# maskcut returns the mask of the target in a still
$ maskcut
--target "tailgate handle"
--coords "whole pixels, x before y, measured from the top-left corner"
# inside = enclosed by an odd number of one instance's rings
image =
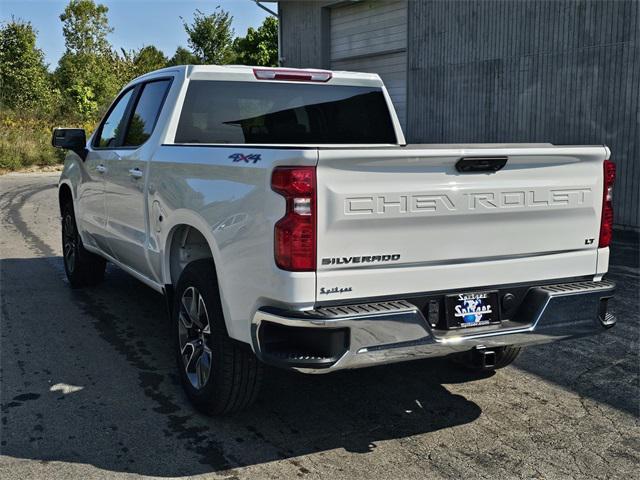
[[[464,173],[496,172],[503,168],[506,164],[508,159],[507,157],[462,157],[456,164],[457,171]]]

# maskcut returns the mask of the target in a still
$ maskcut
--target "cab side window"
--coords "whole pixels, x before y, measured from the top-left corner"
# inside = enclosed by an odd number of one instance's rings
[[[129,124],[123,146],[128,147],[133,147],[141,145],[150,137],[160,112],[165,97],[170,84],[170,80],[151,81],[144,85],[139,97]]]
[[[98,137],[94,146],[100,148],[116,148],[118,146],[118,140],[124,132],[123,132],[126,122],[125,116],[127,111],[127,107],[135,90],[130,89],[119,99],[106,118],[100,128]]]

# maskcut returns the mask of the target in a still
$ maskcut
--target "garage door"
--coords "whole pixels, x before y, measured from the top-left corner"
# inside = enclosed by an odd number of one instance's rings
[[[401,122],[404,128],[406,116],[407,47],[407,3],[403,1],[389,2],[365,1],[331,8],[330,36],[331,40],[331,68],[335,70],[346,70],[378,73],[387,87]]]

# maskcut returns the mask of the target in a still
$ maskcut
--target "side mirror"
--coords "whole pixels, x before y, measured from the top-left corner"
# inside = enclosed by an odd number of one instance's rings
[[[53,130],[52,139],[52,145],[57,148],[61,148],[71,150],[80,156],[83,161],[86,157],[86,135],[84,129],[74,128],[57,128]]]

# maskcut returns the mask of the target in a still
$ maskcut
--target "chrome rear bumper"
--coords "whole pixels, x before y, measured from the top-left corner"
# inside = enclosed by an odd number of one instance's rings
[[[273,308],[258,309],[253,319],[253,347],[258,357],[267,363],[308,373],[322,373],[349,368],[355,368],[422,358],[443,356],[476,348],[494,348],[509,345],[533,345],[599,333],[613,326],[617,319],[607,312],[607,300],[614,295],[615,283],[608,281],[586,281],[551,285],[532,286],[513,318],[496,325],[491,325],[464,330],[438,330],[432,327],[418,307],[405,300],[321,308],[309,311],[285,311]],[[311,348],[297,348],[295,339],[298,334],[309,334],[309,338],[328,337],[320,340],[322,346]],[[329,353],[317,354],[318,349]]]

